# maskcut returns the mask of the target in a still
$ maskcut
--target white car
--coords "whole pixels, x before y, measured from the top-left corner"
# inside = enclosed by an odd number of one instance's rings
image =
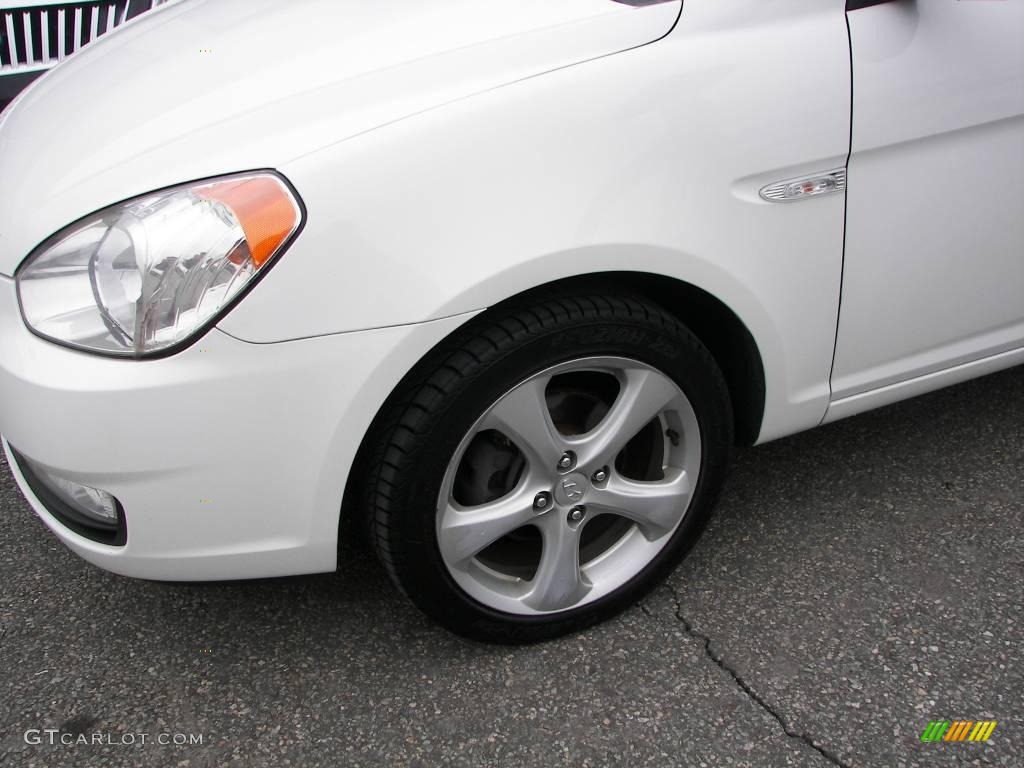
[[[708,520],[734,445],[764,442],[1024,361],[1024,46],[1024,2],[848,0],[410,0],[189,0],[161,8],[97,42],[35,83],[0,119],[0,428],[16,480],[40,518],[67,546],[89,561],[117,573],[159,580],[219,580],[332,571],[341,532],[363,525],[389,575],[414,604],[455,632],[491,641],[528,642],[583,627],[631,605],[680,561]]]

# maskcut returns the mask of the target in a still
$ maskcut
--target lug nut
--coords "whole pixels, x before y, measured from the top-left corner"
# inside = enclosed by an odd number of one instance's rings
[[[605,482],[608,478],[608,473],[607,468],[601,468],[594,472],[592,478],[593,482],[597,483],[601,483]]]
[[[557,465],[559,470],[566,471],[573,469],[576,463],[576,457],[574,453],[570,451],[566,451],[560,458]]]
[[[585,517],[586,511],[585,506],[580,505],[572,508],[568,515],[569,522],[579,523]]]
[[[542,513],[551,508],[552,504],[551,496],[547,491],[536,494],[533,506],[535,511]]]

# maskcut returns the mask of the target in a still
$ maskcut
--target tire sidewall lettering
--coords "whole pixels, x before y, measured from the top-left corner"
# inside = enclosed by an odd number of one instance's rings
[[[601,325],[570,329],[554,334],[549,343],[550,348],[557,351],[586,349],[605,344],[616,345],[635,345],[644,347],[667,359],[674,360],[679,356],[680,350],[666,340],[663,335],[653,333],[644,329],[621,325]]]

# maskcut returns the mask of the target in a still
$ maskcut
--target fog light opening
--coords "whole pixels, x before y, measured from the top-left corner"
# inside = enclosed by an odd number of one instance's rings
[[[11,447],[12,453],[29,488],[46,510],[63,525],[79,535],[101,543],[117,546],[125,544],[126,536],[123,508],[119,501],[109,492],[80,483],[59,475],[20,454]]]

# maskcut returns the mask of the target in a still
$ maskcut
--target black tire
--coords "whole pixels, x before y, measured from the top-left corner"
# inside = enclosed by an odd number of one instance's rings
[[[730,461],[733,442],[732,410],[727,386],[713,357],[698,339],[666,311],[643,298],[627,295],[548,295],[493,310],[471,322],[433,352],[392,396],[376,423],[366,467],[365,501],[371,542],[383,566],[400,590],[426,614],[456,634],[479,640],[504,643],[529,643],[580,630],[632,606],[672,571],[698,539],[713,509]],[[587,605],[553,614],[526,616],[498,612],[476,601],[458,587],[443,562],[436,538],[436,503],[447,466],[464,435],[488,407],[518,382],[551,366],[573,359],[601,355],[632,357],[674,378],[692,404],[700,428],[703,456],[689,510],[663,550],[643,570],[617,590]]]

